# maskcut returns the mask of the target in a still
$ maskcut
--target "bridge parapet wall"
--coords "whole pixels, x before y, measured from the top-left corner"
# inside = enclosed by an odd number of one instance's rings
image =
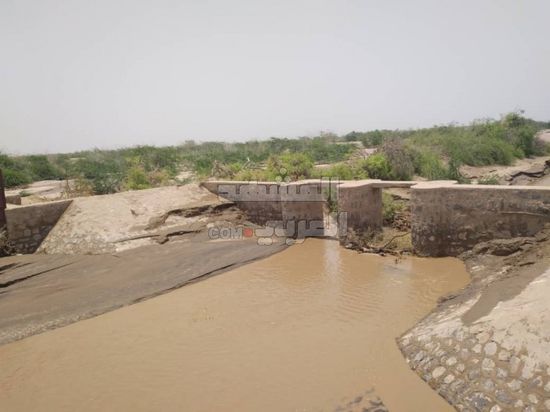
[[[291,183],[207,182],[203,185],[215,193],[234,201],[249,214],[250,220],[261,225],[275,221],[326,221],[327,211],[336,208],[340,214],[345,213],[345,219],[339,219],[340,224],[345,221],[345,230],[339,229],[340,236],[351,231],[361,233],[381,229],[383,216],[382,189],[390,187],[411,187],[412,244],[417,253],[426,256],[456,256],[483,241],[535,235],[550,219],[550,187],[515,186],[460,185],[453,181],[410,182],[393,182],[373,180],[328,182],[316,180],[308,180]]]
[[[370,230],[379,230],[382,225],[382,187],[409,187],[415,182],[387,182],[373,179],[357,181],[340,181],[318,180],[311,179],[288,183],[266,182],[214,181],[204,182],[203,186],[214,193],[234,202],[242,209],[246,211],[250,220],[255,223],[264,224],[274,221],[305,221],[306,225],[312,221],[316,226],[319,221],[326,223],[327,214],[334,212],[345,213],[343,217],[338,217],[341,225],[344,221],[347,228],[340,228],[339,234],[346,233],[349,229],[360,233]]]
[[[420,184],[413,187],[411,193],[412,241],[417,253],[428,256],[455,256],[474,247],[479,242],[495,239],[503,239],[516,237],[533,236],[544,227],[545,223],[550,222],[550,188],[531,186],[500,186],[441,184]]]
[[[50,202],[12,208],[6,210],[8,238],[17,253],[34,253],[65,211],[71,204],[73,200],[62,200],[60,201]]]

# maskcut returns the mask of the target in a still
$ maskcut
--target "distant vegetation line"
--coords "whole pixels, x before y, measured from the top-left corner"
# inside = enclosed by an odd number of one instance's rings
[[[21,187],[34,181],[52,179],[75,179],[78,192],[105,194],[127,189],[134,190],[164,185],[176,181],[182,170],[190,171],[199,178],[212,177],[241,180],[295,180],[305,178],[329,177],[344,179],[378,178],[383,179],[410,180],[414,174],[429,179],[450,179],[463,180],[458,167],[464,164],[473,166],[492,165],[508,165],[518,158],[549,153],[548,145],[534,137],[539,130],[550,129],[550,122],[539,122],[526,118],[520,112],[508,114],[501,119],[477,121],[467,125],[450,125],[412,130],[378,130],[366,132],[352,132],[342,136],[326,133],[316,137],[289,138],[274,138],[264,141],[251,141],[243,143],[206,142],[201,144],[189,141],[181,145],[165,147],[142,146],[113,150],[91,150],[68,154],[17,156],[0,155],[0,164],[7,187]],[[376,148],[375,153],[365,152],[362,148]],[[331,165],[321,168],[314,166],[320,163]]]

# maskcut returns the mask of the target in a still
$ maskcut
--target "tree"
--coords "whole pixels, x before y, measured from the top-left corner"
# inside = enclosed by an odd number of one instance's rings
[[[391,178],[391,174],[392,170],[387,158],[383,153],[375,153],[363,161],[363,167],[367,173],[370,178],[378,179],[382,179],[386,180]]]
[[[390,138],[385,140],[380,149],[385,156],[391,167],[391,178],[399,180],[409,180],[412,178],[414,171],[414,166],[412,154],[404,145],[402,139],[396,138]]]
[[[312,175],[313,164],[312,160],[305,153],[292,153],[288,152],[279,156],[273,155],[268,159],[267,171],[270,178],[271,179],[279,181],[293,181],[308,178]]]

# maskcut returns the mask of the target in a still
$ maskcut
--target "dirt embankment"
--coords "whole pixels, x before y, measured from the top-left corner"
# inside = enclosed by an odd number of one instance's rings
[[[244,214],[229,203],[195,184],[190,185],[165,187],[138,191],[124,192],[110,195],[76,198],[40,246],[38,253],[57,254],[87,254],[114,253],[142,246],[164,243],[168,238],[175,237],[204,230],[207,225],[218,220],[224,220],[239,224],[244,221]]]
[[[471,179],[474,183],[479,182],[484,182],[492,184],[513,185],[545,185],[550,184],[545,179],[550,172],[550,156],[519,159],[511,166],[501,166],[497,165],[476,167],[470,166],[461,166],[461,172],[466,178]]]
[[[45,180],[43,181],[36,181],[23,188],[13,189],[6,190],[6,197],[12,197],[19,196],[22,205],[26,205],[50,201],[60,200],[67,198],[67,193],[74,184],[74,181],[58,180]]]
[[[480,244],[462,256],[472,276],[472,283],[457,295],[444,298],[438,308],[398,340],[401,349],[411,367],[458,410],[495,411],[512,410],[533,411],[550,409],[550,306],[548,302],[550,291],[550,228],[546,228],[535,237],[497,240]]]

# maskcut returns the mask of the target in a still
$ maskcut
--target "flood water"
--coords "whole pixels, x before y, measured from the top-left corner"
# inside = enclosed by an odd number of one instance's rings
[[[361,254],[341,248],[336,241],[310,239],[271,257],[134,305],[0,347],[0,410],[83,411],[89,410],[176,411],[330,411],[372,387],[391,411],[453,410],[408,368],[394,340],[434,307],[438,297],[465,286],[469,279],[462,263],[456,259],[421,259],[408,257],[396,263],[395,258]]]

